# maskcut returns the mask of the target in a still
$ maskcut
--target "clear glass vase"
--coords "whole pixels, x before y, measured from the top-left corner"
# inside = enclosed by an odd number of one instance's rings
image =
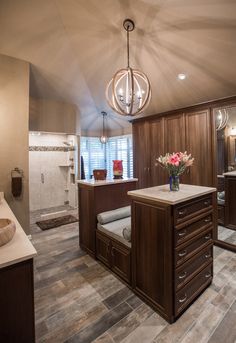
[[[179,182],[180,184],[179,176],[175,176],[173,175],[169,177],[170,191],[179,191]]]

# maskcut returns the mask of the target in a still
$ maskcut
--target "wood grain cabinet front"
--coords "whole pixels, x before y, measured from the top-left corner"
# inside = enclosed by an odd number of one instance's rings
[[[131,195],[132,199],[132,270],[133,278],[132,285],[135,292],[139,296],[156,310],[161,315],[171,323],[175,321],[196,298],[212,281],[213,245],[213,229],[216,224],[216,212],[215,191],[205,196],[200,196],[190,200],[174,205],[156,201],[147,198],[135,197],[135,194]]]
[[[131,283],[131,249],[118,241],[109,236],[104,233],[97,230],[96,233],[96,255],[97,259],[104,263],[108,267],[121,278],[129,284]]]

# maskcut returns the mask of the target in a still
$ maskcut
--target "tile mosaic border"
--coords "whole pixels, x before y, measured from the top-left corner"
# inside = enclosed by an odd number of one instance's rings
[[[57,151],[61,152],[62,150],[62,152],[75,151],[75,147],[73,146],[69,147],[53,146],[29,146],[29,151]]]

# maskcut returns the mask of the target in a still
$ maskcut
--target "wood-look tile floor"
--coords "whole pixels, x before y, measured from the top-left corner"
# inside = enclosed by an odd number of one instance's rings
[[[137,297],[111,273],[99,263],[83,252],[78,246],[78,222],[46,231],[42,231],[31,221],[33,242],[38,252],[35,262],[35,298],[36,332],[37,342],[67,342],[86,343],[90,342],[103,343],[152,343],[190,342],[195,343],[205,342],[214,343],[236,343],[236,255],[231,252],[215,247],[214,269],[215,273],[213,283],[180,318],[176,323],[170,325]]]

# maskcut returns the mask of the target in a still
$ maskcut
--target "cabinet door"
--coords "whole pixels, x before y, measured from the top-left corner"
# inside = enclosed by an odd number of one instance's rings
[[[148,186],[151,187],[164,184],[168,182],[168,175],[166,171],[157,163],[156,159],[161,155],[163,155],[164,151],[164,123],[163,118],[157,118],[159,119],[149,121],[149,144],[147,153],[150,157],[150,162],[148,170]]]
[[[113,241],[112,240],[111,255],[111,263],[112,267],[111,269],[118,275],[127,282],[130,283],[131,275],[130,271],[131,267],[130,249],[123,246]]]
[[[180,114],[169,116],[164,118],[164,154],[169,153],[178,152],[182,151],[183,153],[186,149],[185,134],[185,127],[184,114]]]
[[[186,146],[188,153],[191,153],[194,158],[194,163],[190,170],[189,177],[190,184],[196,185],[207,186],[213,186],[213,170],[212,151],[211,136],[212,138],[211,129],[210,114],[209,110],[204,110],[199,112],[189,113],[185,115],[186,123]]]
[[[184,113],[174,115],[165,117],[164,120],[164,154],[168,153],[179,152],[183,152],[187,150],[186,145],[185,122]],[[186,170],[184,174],[182,174],[180,178],[180,182],[183,183],[188,184],[189,182],[189,169]]]
[[[96,231],[96,257],[106,265],[109,267],[110,267],[110,239],[98,231]]]
[[[147,122],[138,122],[133,124],[133,142],[134,164],[134,177],[138,177],[138,188],[143,188],[148,187],[148,175],[149,161],[148,150],[147,146],[148,146],[149,133],[148,129],[149,127]]]

